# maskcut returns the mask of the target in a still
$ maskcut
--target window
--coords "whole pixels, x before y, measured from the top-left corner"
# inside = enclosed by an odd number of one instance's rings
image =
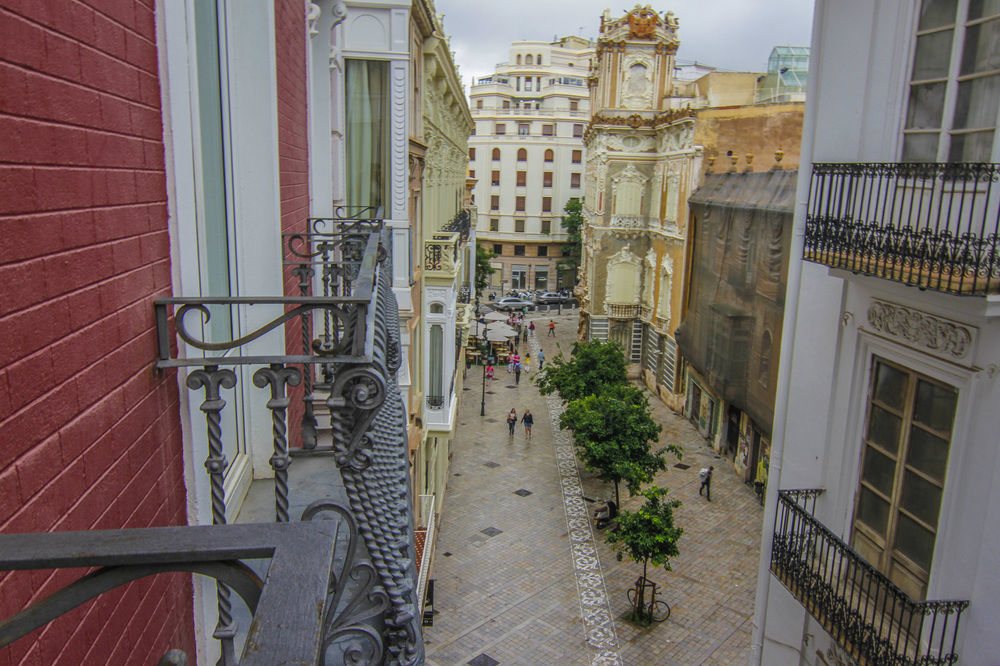
[[[527,152],[525,148],[519,148],[517,152],[517,161],[521,162],[526,161],[527,157]]]
[[[504,123],[495,123],[495,135],[506,135],[506,128]]]
[[[578,107],[579,105],[578,100],[570,100],[570,111],[578,111]]]
[[[518,136],[528,136],[530,133],[530,123],[518,123]]]
[[[381,205],[388,200],[388,182],[383,175],[388,174],[389,156],[389,69],[387,61],[346,60],[345,88],[346,92],[346,150],[356,164],[366,167],[347,169],[347,201],[350,205],[373,206]]]
[[[514,248],[513,252],[514,256],[525,256],[525,245],[514,245],[513,248]]]
[[[491,170],[491,186],[500,186],[500,170]]]
[[[501,159],[501,155],[500,148],[493,148],[492,153],[492,160],[494,161],[498,161]]]
[[[572,188],[579,188],[581,183],[581,173],[571,173],[571,182],[570,184]]]
[[[525,221],[522,219],[516,219],[515,222],[515,233],[524,233],[525,229]]]
[[[501,244],[493,244],[493,254],[497,256],[498,256],[502,255],[503,245]]]
[[[500,197],[497,195],[493,195],[491,198],[490,210],[499,210],[500,205],[499,204]]]
[[[476,103],[476,109],[483,109],[483,100],[477,100]]]
[[[541,221],[541,233],[546,234],[551,234],[551,220],[546,219]]]
[[[469,148],[469,160],[471,161],[475,160],[476,152],[475,148]]]
[[[516,171],[516,185],[520,187],[526,186],[526,171]]]
[[[552,187],[553,179],[553,172],[543,172],[543,187]]]
[[[542,197],[542,212],[551,212],[551,208],[552,198],[550,197]]]
[[[530,65],[533,64],[533,57],[531,54],[527,54],[525,61],[525,65],[526,64]]]
[[[536,64],[541,65],[542,63],[542,55],[540,54],[539,53],[536,57]]]
[[[997,56],[1000,37],[1000,8],[996,4],[973,0],[968,3],[923,0],[916,36],[903,138],[902,160],[907,161],[993,162],[995,130],[1000,99],[1000,63]]]
[[[499,232],[499,219],[495,218],[490,218],[490,232]]]
[[[542,136],[554,136],[554,124],[542,124]]]
[[[583,136],[584,128],[584,124],[573,124],[573,136],[578,138]]]
[[[504,109],[510,109],[510,100],[502,100],[501,104],[501,108]]]
[[[515,210],[519,212],[524,212],[525,208],[525,196],[515,196]]]
[[[915,599],[924,599],[938,527],[938,519],[958,395],[954,389],[922,375],[879,358],[874,358],[855,511],[852,544],[857,551]]]
[[[518,65],[522,64],[522,55],[520,54],[519,53],[516,57],[516,64],[518,64]]]
[[[552,163],[554,158],[554,151],[551,149],[546,149],[544,153],[544,162],[548,163]]]
[[[582,163],[582,150],[573,150],[572,153],[572,160],[571,160],[573,164],[578,164]]]
[[[531,77],[526,77],[524,85],[524,91],[528,92],[532,90],[532,81]]]
[[[475,170],[470,169],[468,173],[468,177],[471,178],[475,178],[475,174],[476,174]]]
[[[548,247],[543,245],[537,246],[537,256],[542,257],[548,257]]]

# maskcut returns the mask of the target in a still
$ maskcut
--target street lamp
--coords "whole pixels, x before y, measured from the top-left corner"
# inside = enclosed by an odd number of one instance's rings
[[[488,354],[490,350],[489,342],[486,340],[483,341],[482,356],[483,360],[482,371],[483,378],[482,379],[481,415],[481,416],[485,416],[485,390],[487,366],[489,362]]]

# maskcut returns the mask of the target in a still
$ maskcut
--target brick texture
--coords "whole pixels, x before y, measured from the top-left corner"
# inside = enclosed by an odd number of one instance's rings
[[[0,168],[0,420],[0,531],[7,533],[186,524],[177,378],[153,372],[156,344],[152,300],[169,294],[170,273],[163,143],[153,3],[80,0],[31,2],[3,0],[0,4],[0,139],[5,152]],[[150,664],[174,647],[195,655],[190,578],[184,575],[163,575],[139,581],[101,596],[0,651],[0,666],[36,664]],[[290,227],[305,208],[304,75],[281,79],[295,97],[283,109],[283,130],[288,134],[287,218]],[[0,573],[0,619],[79,578],[79,570]],[[304,37],[292,59],[304,70]]]
[[[278,117],[279,173],[282,233],[306,232],[309,203],[307,134],[308,130],[306,62],[306,25],[303,2],[299,0],[275,0],[275,23]],[[301,435],[297,427],[302,415],[302,385],[290,391],[293,397],[289,410],[290,436],[292,446],[301,445]],[[302,354],[300,321],[296,319],[285,324],[286,350],[289,354]],[[287,266],[283,278],[285,295],[299,295],[298,279]]]

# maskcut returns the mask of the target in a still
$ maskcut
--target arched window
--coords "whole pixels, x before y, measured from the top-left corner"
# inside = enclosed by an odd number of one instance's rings
[[[544,155],[544,160],[547,164],[553,162],[554,158],[554,151],[551,149],[546,149]]]
[[[517,161],[526,161],[527,157],[527,152],[525,148],[519,148],[517,152]]]
[[[542,63],[542,55],[540,54],[538,54],[536,58],[536,64],[541,65]]]
[[[520,65],[521,63],[522,65],[522,57],[519,53],[516,57],[516,64]]]
[[[492,160],[495,161],[499,161],[501,157],[500,148],[495,147],[492,151]]]
[[[432,303],[430,306],[430,313],[437,314],[444,314],[444,306],[440,303]]]
[[[526,57],[525,62],[528,66],[529,65],[533,64],[533,56],[529,53]]]
[[[429,371],[428,402],[431,407],[441,407],[443,403],[443,329],[441,325],[435,324],[430,327],[429,344]]]

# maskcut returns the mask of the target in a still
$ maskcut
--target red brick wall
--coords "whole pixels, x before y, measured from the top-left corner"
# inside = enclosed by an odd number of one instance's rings
[[[308,140],[305,3],[301,0],[277,0],[275,4],[275,21],[279,157],[281,213],[282,233],[304,232],[309,211],[308,182]],[[289,410],[290,438],[293,446],[300,444],[299,425],[302,413],[302,386],[291,391],[293,398]],[[299,319],[286,324],[286,351],[290,354],[302,355],[301,326]],[[284,294],[299,296],[298,278],[292,272],[292,267],[286,267],[284,278]]]
[[[0,0],[0,379],[0,530],[5,533],[173,525],[186,523],[177,380],[172,373],[154,374],[155,336],[152,299],[171,293],[164,164],[153,1]],[[174,646],[194,655],[190,578],[180,574],[147,579],[108,593],[0,651],[0,666],[31,664],[150,664]],[[14,572],[0,579],[0,618],[8,616],[79,576],[79,572]]]

